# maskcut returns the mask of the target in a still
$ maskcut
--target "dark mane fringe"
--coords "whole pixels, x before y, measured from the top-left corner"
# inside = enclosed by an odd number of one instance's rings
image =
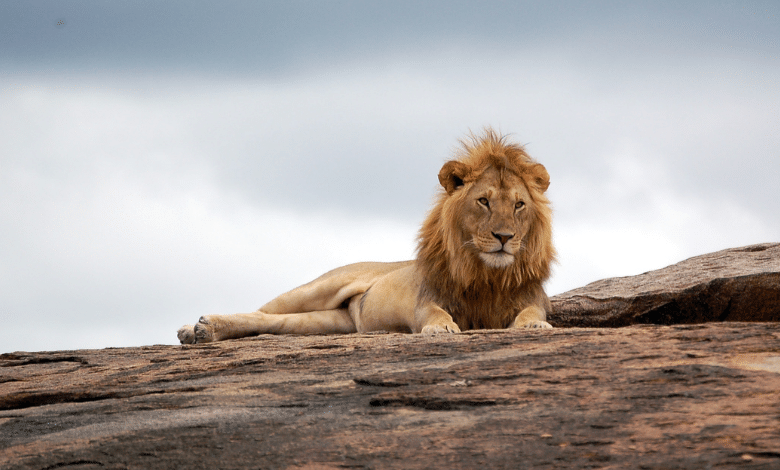
[[[445,191],[440,192],[434,206],[425,219],[418,236],[417,265],[423,280],[419,299],[433,300],[452,315],[455,322],[463,329],[488,328],[505,328],[514,320],[520,305],[543,293],[542,284],[549,277],[556,253],[552,243],[551,221],[552,215],[548,200],[534,173],[535,162],[520,145],[507,142],[506,136],[500,136],[491,129],[486,129],[483,137],[471,136],[471,141],[461,141],[462,147],[456,154],[456,159],[469,167],[471,171],[463,180],[466,185],[478,179],[485,170],[491,167],[511,172],[521,177],[535,203],[531,227],[524,240],[524,247],[513,266],[506,269],[490,269],[464,246],[465,240],[460,239],[458,224],[467,191],[457,191],[450,195]]]

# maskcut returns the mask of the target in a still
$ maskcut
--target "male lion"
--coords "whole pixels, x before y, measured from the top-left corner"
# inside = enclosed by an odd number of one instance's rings
[[[466,329],[525,328],[552,328],[545,320],[552,307],[542,285],[549,276],[555,253],[551,238],[551,209],[544,193],[549,185],[549,176],[544,166],[531,159],[520,145],[511,144],[488,128],[482,137],[472,137],[470,142],[464,142],[455,159],[444,164],[438,176],[443,190],[420,229],[416,260],[390,263],[374,262],[357,263],[335,269],[311,282],[279,296],[254,313],[203,316],[196,325],[186,325],[177,332],[181,343],[201,343],[269,333],[280,334],[327,334],[365,332],[381,330],[430,334],[459,332]]]

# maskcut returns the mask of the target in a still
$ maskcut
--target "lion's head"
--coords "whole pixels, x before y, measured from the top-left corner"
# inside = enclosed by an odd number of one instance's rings
[[[549,174],[543,166],[531,159],[521,146],[509,143],[489,128],[482,137],[472,136],[471,141],[462,143],[462,147],[455,159],[444,164],[438,176],[443,190],[421,229],[418,246],[418,264],[422,270],[426,289],[448,292],[456,296],[467,291],[478,297],[490,290],[491,298],[498,291],[517,296],[516,290],[534,284],[539,286],[549,277],[551,265],[555,258],[551,228],[551,210],[545,192],[549,185]]]

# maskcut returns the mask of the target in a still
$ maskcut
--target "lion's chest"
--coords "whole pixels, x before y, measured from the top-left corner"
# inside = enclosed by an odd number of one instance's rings
[[[453,320],[462,330],[485,329],[500,329],[507,328],[514,320],[517,314],[516,302],[511,297],[491,295],[484,293],[475,293],[465,292],[459,296],[449,296],[448,300],[443,303],[442,308],[452,316]]]

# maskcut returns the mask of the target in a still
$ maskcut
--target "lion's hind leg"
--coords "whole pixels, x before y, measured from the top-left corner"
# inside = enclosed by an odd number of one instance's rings
[[[337,309],[287,314],[269,314],[260,312],[264,317],[264,331],[259,333],[308,335],[317,334],[342,334],[355,333],[357,330],[347,308],[339,308]]]
[[[320,334],[344,334],[356,332],[356,327],[347,309],[341,308],[330,310],[283,314],[270,314],[260,311],[243,314],[221,315],[210,315],[201,317],[197,325],[186,325],[179,330],[178,336],[182,344],[202,343],[253,336],[261,334],[297,334],[301,335]]]

